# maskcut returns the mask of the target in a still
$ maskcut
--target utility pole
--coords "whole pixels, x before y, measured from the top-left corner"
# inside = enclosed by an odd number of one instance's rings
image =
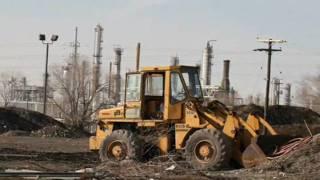
[[[270,83],[271,67],[271,60],[272,52],[281,51],[281,49],[272,49],[273,44],[276,43],[284,43],[287,41],[283,40],[275,40],[271,38],[267,39],[261,39],[257,38],[257,41],[261,42],[266,43],[268,44],[268,48],[264,48],[254,49],[254,51],[264,51],[268,53],[268,60],[267,71],[266,88],[265,100],[264,111],[264,119],[267,120],[268,120],[268,116],[269,98]]]

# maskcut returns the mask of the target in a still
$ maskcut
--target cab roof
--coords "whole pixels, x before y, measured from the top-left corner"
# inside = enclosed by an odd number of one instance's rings
[[[192,68],[196,69],[198,67],[194,66],[190,66],[180,65],[178,66],[153,66],[141,67],[143,68],[139,71],[144,72],[148,72],[153,71],[151,72],[158,71],[162,71],[175,70],[179,70],[185,68]]]

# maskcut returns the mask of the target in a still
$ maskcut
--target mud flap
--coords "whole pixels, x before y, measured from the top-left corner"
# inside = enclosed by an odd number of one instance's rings
[[[258,145],[254,142],[252,142],[244,151],[242,155],[242,163],[245,168],[248,168],[256,166],[263,163],[267,161],[267,158],[265,154]]]

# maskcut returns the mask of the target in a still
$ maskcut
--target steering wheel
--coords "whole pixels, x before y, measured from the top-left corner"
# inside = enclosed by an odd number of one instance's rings
[[[179,91],[174,97],[175,99],[180,100],[184,99],[185,97],[185,92],[183,91]]]

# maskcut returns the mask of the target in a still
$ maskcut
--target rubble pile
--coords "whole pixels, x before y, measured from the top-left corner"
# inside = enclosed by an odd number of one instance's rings
[[[33,136],[56,137],[73,137],[74,133],[70,130],[62,123],[52,118],[41,113],[20,108],[11,107],[7,108],[0,108],[0,133],[6,136],[24,134],[25,136],[29,134]]]

